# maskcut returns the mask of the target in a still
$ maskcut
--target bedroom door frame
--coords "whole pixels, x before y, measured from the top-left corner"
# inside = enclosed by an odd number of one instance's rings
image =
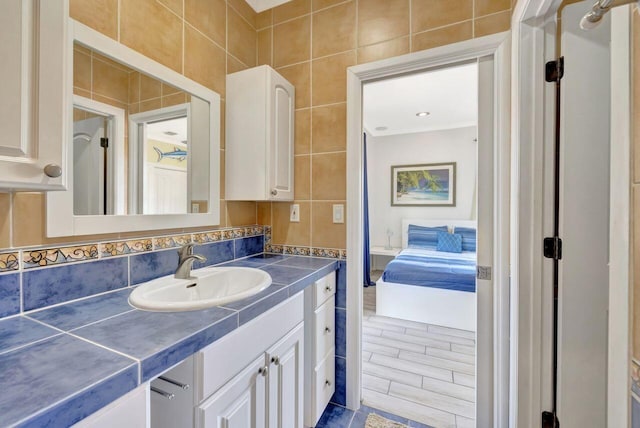
[[[507,426],[509,412],[510,328],[509,296],[510,190],[510,74],[511,32],[504,32],[415,53],[351,67],[347,71],[347,266],[347,319],[346,404],[349,409],[359,409],[361,398],[361,348],[363,284],[362,262],[363,258],[362,235],[362,87],[364,83],[480,58],[479,67],[490,66],[493,76],[492,88],[483,87],[480,91],[491,91],[494,106],[487,118],[493,124],[491,153],[479,153],[478,162],[490,162],[493,168],[481,168],[494,185],[488,190],[494,202],[489,206],[493,213],[490,234],[493,250],[489,260],[479,260],[479,264],[493,267],[493,281],[478,281],[478,300],[494,309],[479,321],[478,330],[484,325],[482,337],[478,337],[477,348],[489,354],[479,360],[477,366],[477,391],[476,414],[478,426]],[[492,57],[494,61],[482,62],[485,57]]]

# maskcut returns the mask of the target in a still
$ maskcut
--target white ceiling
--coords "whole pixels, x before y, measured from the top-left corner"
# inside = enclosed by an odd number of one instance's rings
[[[478,107],[478,75],[476,63],[462,65],[364,84],[363,95],[363,119],[365,129],[370,136],[381,136],[414,133],[458,128],[477,125]],[[416,113],[425,111],[429,112],[429,116],[417,117]],[[387,127],[387,130],[375,130],[379,127]]]
[[[179,117],[181,118],[170,119],[147,124],[146,131],[148,139],[156,140],[183,147],[186,146],[186,141],[188,141],[187,118],[185,117]]]
[[[286,3],[291,0],[246,0],[249,5],[258,13],[282,4]]]

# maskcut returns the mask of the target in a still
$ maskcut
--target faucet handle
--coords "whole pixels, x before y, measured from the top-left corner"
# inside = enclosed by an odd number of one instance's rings
[[[194,243],[188,243],[190,244],[186,244],[179,249],[178,251],[180,260],[184,260],[187,257],[194,254],[193,253],[195,245]]]

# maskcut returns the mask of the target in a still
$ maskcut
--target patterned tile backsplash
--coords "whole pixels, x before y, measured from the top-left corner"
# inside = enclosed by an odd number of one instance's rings
[[[133,286],[149,280],[175,272],[178,261],[177,248],[189,243],[196,243],[195,253],[204,256],[207,261],[194,263],[194,269],[225,262],[264,252],[278,254],[311,256],[341,259],[347,258],[345,250],[303,247],[279,246],[271,245],[271,226],[252,225],[248,226],[184,234],[41,248],[26,248],[10,250],[0,253],[0,318],[106,292]]]

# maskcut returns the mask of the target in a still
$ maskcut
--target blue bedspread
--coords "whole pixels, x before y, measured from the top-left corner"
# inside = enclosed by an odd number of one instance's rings
[[[453,253],[439,252],[435,250],[417,249],[404,249],[398,256],[387,265],[382,277],[383,281],[397,283],[462,291],[475,292],[476,262],[476,252]]]

